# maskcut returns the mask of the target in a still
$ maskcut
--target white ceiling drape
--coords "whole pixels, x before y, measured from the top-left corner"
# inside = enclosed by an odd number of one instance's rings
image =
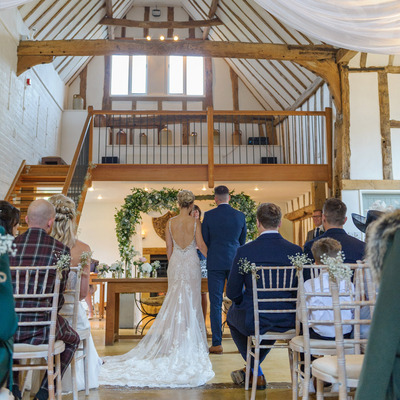
[[[16,7],[29,2],[33,0],[0,0],[0,10],[3,9]]]
[[[338,47],[371,53],[400,54],[400,0],[394,0],[261,0],[254,0],[261,6],[284,23],[309,36],[324,42]]]

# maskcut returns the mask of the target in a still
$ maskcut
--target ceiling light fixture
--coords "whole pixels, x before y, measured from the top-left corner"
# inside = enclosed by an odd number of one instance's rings
[[[100,193],[97,198],[99,200],[103,199],[102,195]]]
[[[178,41],[179,40],[179,36],[178,35],[174,35],[173,38],[174,41]]]
[[[90,192],[94,191],[94,187],[92,186],[90,187],[89,187],[88,191],[92,191]]]
[[[146,40],[149,41],[151,41],[151,37],[149,34],[147,37],[146,35]]]
[[[157,4],[156,6],[152,11],[152,16],[157,18],[161,16],[161,10],[157,8]]]
[[[159,37],[160,41],[164,41],[165,40],[165,36],[163,35],[162,35]]]
[[[259,188],[257,186],[253,189],[256,191],[259,191]]]
[[[202,191],[206,191],[207,190],[205,186],[206,185],[204,185],[203,184]]]
[[[144,191],[148,192],[150,190],[146,187],[145,186]]]

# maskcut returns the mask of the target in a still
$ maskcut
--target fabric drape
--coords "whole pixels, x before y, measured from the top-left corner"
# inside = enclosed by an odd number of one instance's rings
[[[343,48],[372,53],[393,54],[400,53],[400,2],[396,0],[293,0],[255,0],[258,4],[285,24],[311,37],[332,45]]]
[[[3,9],[16,7],[32,1],[33,0],[1,0],[0,3],[0,10]]]

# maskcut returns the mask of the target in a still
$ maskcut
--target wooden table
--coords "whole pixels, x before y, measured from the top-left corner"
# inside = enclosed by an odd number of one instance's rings
[[[167,292],[168,286],[168,281],[166,277],[164,278],[127,278],[122,279],[108,278],[102,279],[98,278],[93,280],[93,283],[107,283],[107,311],[106,318],[105,341],[106,346],[115,344],[113,343],[120,338],[130,339],[139,337],[136,335],[121,335],[119,332],[119,319],[120,297],[120,293],[136,293],[159,292]],[[203,277],[201,284],[201,292],[208,292],[208,286],[207,279]]]

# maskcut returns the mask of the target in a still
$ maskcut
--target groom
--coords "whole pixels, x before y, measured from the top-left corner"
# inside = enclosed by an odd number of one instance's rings
[[[229,204],[230,199],[229,190],[226,186],[219,186],[214,189],[215,201],[218,207],[205,213],[202,225],[202,234],[205,242],[208,248],[207,256],[208,286],[210,302],[210,316],[212,335],[212,345],[209,350],[210,353],[223,354],[222,341],[222,324],[221,311],[223,296],[225,282],[228,278],[232,264],[237,248],[245,243],[247,231],[245,217],[243,213],[232,208]]]

